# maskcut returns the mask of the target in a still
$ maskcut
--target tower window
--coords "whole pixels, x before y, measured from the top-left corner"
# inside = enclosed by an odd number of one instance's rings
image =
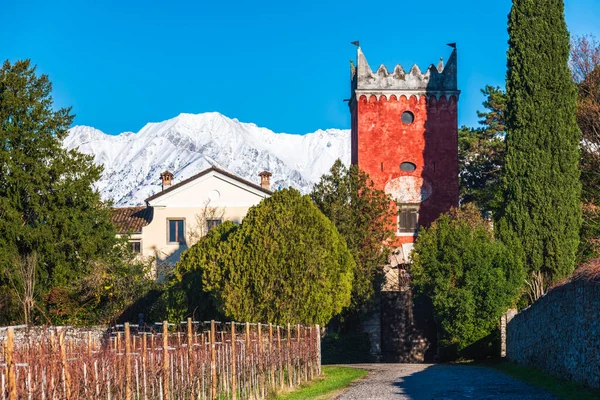
[[[416,166],[414,163],[410,162],[404,162],[400,164],[400,170],[401,170],[405,172],[413,172],[416,170]]]
[[[414,121],[414,115],[412,112],[408,111],[404,111],[401,116],[401,120],[403,124],[408,125],[412,124]]]
[[[419,205],[399,205],[398,210],[398,231],[401,233],[415,233],[418,229]]]

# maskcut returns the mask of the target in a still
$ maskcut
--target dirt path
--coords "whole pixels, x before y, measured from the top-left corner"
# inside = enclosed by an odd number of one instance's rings
[[[402,400],[464,400],[468,399],[499,400],[554,400],[556,397],[492,369],[481,367],[465,365],[421,364],[366,364],[364,365],[348,365],[369,370],[369,375],[365,378],[356,382],[346,391],[336,398],[340,400],[365,400],[372,399],[385,400],[389,399]]]

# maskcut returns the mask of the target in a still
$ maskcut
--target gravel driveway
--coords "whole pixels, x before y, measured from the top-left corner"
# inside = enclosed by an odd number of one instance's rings
[[[556,399],[556,397],[492,369],[481,367],[465,365],[421,364],[366,364],[349,366],[369,370],[368,376],[352,384],[349,389],[336,399],[343,400],[393,399],[398,400],[456,400],[460,399],[539,400]]]

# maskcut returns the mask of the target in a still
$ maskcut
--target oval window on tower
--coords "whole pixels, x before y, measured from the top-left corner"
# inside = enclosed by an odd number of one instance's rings
[[[400,164],[400,169],[405,172],[413,172],[416,170],[416,166],[414,163],[410,162],[404,162]]]
[[[409,111],[406,111],[402,113],[401,118],[402,123],[409,125],[413,123],[414,121],[414,115],[413,113]]]

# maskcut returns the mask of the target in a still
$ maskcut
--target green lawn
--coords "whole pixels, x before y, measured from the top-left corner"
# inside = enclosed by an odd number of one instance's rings
[[[276,399],[295,400],[322,399],[327,399],[329,395],[347,386],[352,382],[366,375],[367,371],[360,369],[345,367],[323,366],[322,371],[323,377],[310,383],[303,385],[298,389],[292,392],[280,395]]]
[[[569,381],[561,380],[556,378],[536,369],[523,366],[508,362],[500,362],[496,363],[485,364],[520,380],[554,394],[560,399],[569,400],[598,400],[600,397],[600,390],[593,390],[585,388],[583,385]]]

